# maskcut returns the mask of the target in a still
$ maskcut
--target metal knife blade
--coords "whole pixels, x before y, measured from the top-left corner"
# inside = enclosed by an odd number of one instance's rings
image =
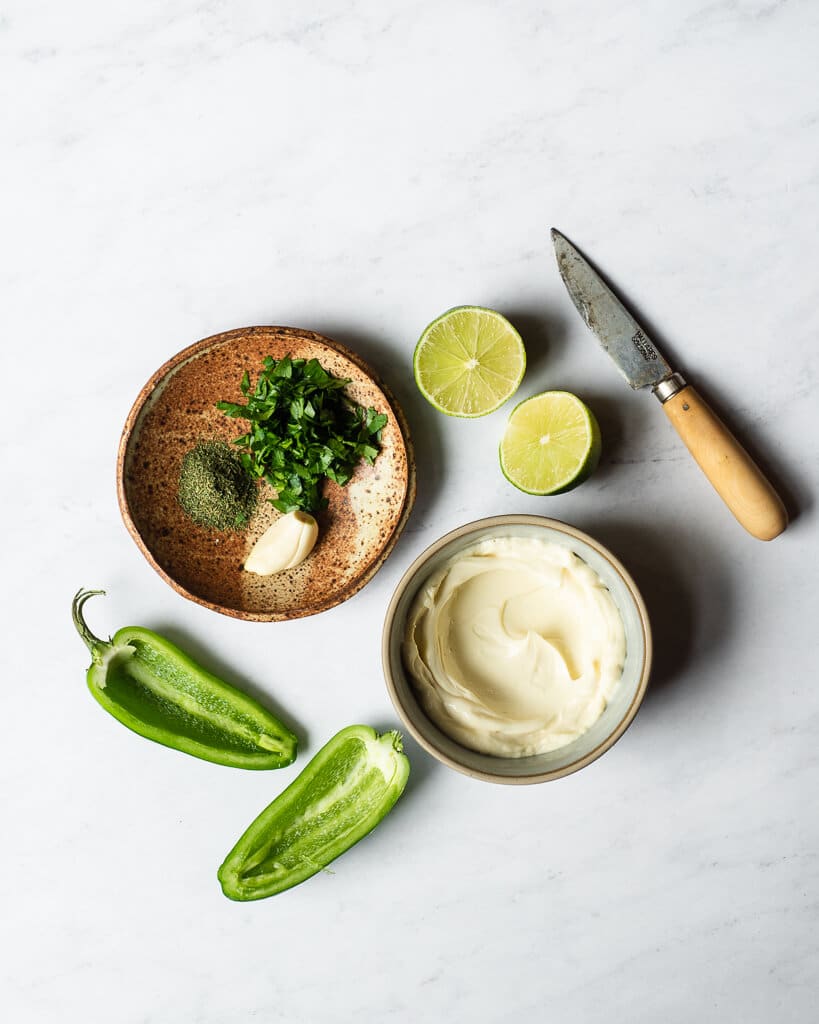
[[[551,232],[559,271],[568,292],[581,316],[632,388],[655,387],[675,375],[645,331],[609,287],[575,247],[554,227]]]

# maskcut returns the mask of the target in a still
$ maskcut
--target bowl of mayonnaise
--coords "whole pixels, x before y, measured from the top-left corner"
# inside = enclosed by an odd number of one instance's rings
[[[472,777],[497,783],[524,784],[556,779],[588,765],[616,743],[634,718],[647,688],[652,656],[651,632],[645,604],[632,578],[616,557],[594,538],[560,521],[529,515],[504,515],[471,522],[441,537],[414,561],[397,585],[385,619],[382,648],[384,674],[391,699],[408,732],[439,761]]]

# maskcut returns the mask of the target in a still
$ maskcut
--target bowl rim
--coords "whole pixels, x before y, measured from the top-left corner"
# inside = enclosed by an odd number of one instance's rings
[[[418,555],[403,574],[396,586],[386,613],[382,635],[382,666],[388,693],[395,709],[407,730],[419,745],[440,762],[452,769],[475,779],[501,784],[524,785],[550,781],[567,776],[589,765],[613,746],[631,725],[644,698],[650,674],[653,656],[652,634],[647,608],[634,579],[617,557],[601,543],[583,531],[560,520],[532,514],[505,514],[478,519],[447,532]],[[468,766],[438,748],[418,727],[399,696],[391,668],[390,649],[396,622],[397,607],[411,581],[432,557],[455,540],[489,528],[511,525],[531,525],[550,528],[587,544],[609,563],[625,584],[637,608],[643,635],[644,659],[637,687],[633,698],[620,721],[610,734],[588,753],[563,767],[546,771],[510,776]]]
[[[308,329],[276,325],[253,325],[217,333],[190,344],[165,361],[150,377],[140,390],[127,415],[118,444],[116,463],[116,488],[118,505],[126,528],[145,559],[159,576],[177,593],[188,600],[223,615],[242,620],[260,622],[286,621],[310,616],[331,609],[357,594],[376,574],[390,555],[410,516],[415,502],[417,483],[414,449],[406,416],[393,392],[363,358],[342,344],[322,334]],[[154,391],[173,370],[208,349],[241,337],[272,331],[310,338],[339,353],[360,369],[383,393],[396,419],[404,446],[407,464],[407,484],[402,509],[394,530],[368,569],[344,589],[325,600],[287,612],[270,612],[248,611],[219,604],[197,595],[178,582],[161,566],[147,546],[133,518],[125,489],[125,463],[127,450],[142,410]]]

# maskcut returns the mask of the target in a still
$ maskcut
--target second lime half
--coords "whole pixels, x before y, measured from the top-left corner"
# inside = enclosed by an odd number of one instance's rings
[[[521,490],[535,495],[551,495],[571,490],[589,477],[599,462],[602,446],[599,426],[592,412],[577,396],[565,391],[548,391],[521,402],[512,412],[500,445],[500,463],[502,471],[509,481]]]

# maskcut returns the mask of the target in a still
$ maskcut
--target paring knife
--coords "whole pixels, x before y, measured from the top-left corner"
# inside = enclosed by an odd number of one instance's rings
[[[781,499],[759,468],[722,422],[679,373],[673,371],[644,330],[579,251],[556,229],[551,230],[559,271],[566,287],[579,313],[632,388],[651,387],[675,429],[710,482],[741,525],[756,538],[770,541],[787,527],[788,517]]]

